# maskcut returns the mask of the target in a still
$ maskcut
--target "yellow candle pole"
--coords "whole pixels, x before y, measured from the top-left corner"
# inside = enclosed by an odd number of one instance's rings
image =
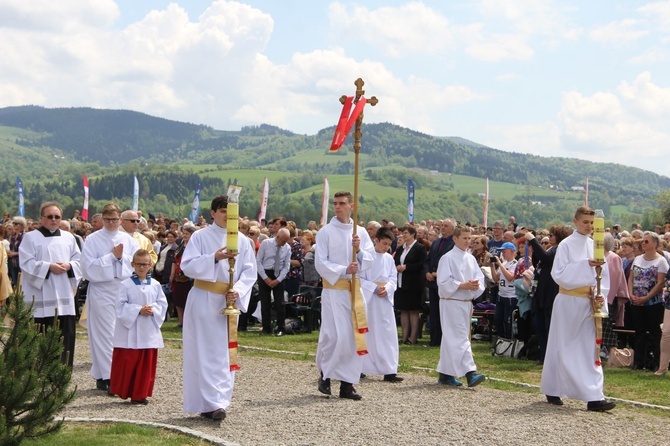
[[[239,209],[239,203],[228,203],[227,208],[227,242],[226,247],[228,254],[237,255],[238,251]],[[235,257],[228,258],[229,266],[229,290],[232,291],[234,283],[234,275]],[[230,302],[222,312],[222,314],[229,316],[238,316],[241,312],[235,307],[233,302]]]
[[[591,317],[594,318],[596,335],[595,361],[597,366],[601,365],[600,356],[600,351],[602,343],[602,319],[608,317],[607,313],[602,311],[602,305],[599,300],[604,300],[601,290],[602,270],[602,266],[595,266],[597,276],[596,277],[597,285],[596,294],[592,301],[592,312]],[[596,209],[594,219],[594,231],[593,235],[594,245],[594,259],[599,262],[604,262],[604,212]]]

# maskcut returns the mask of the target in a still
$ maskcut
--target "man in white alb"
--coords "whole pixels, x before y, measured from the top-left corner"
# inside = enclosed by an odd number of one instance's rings
[[[61,360],[72,368],[76,334],[76,312],[74,296],[77,285],[81,277],[80,262],[81,253],[74,237],[69,231],[60,231],[59,226],[62,219],[62,208],[55,202],[45,202],[40,209],[41,228],[26,233],[19,248],[20,267],[22,271],[22,288],[27,304],[32,303],[35,323],[45,326],[52,326],[55,321],[56,311],[63,340],[64,351]]]

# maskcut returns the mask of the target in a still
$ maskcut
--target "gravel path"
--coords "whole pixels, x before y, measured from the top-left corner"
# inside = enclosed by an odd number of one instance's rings
[[[380,377],[365,378],[357,388],[364,398],[358,402],[323,396],[316,391],[317,372],[313,362],[248,356],[241,350],[240,359],[242,370],[237,373],[234,395],[226,420],[221,423],[182,413],[182,388],[181,343],[166,342],[166,348],[160,351],[157,379],[153,397],[149,406],[135,406],[95,390],[95,381],[89,376],[90,361],[87,338],[78,337],[73,382],[78,386],[77,397],[61,414],[68,418],[114,418],[163,423],[192,429],[220,439],[224,442],[245,445],[416,445],[477,444],[516,445],[520,444],[569,445],[605,444],[610,445],[668,445],[667,419],[622,404],[610,413],[588,413],[583,402],[570,400],[562,407],[551,406],[537,393],[509,392],[497,390],[483,385],[475,389],[438,387],[435,378],[419,372],[405,374],[405,382],[397,384],[383,382]],[[337,390],[338,384],[333,382],[333,391]]]

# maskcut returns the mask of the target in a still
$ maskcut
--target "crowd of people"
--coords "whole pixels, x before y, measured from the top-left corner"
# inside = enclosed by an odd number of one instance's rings
[[[145,405],[152,394],[158,348],[162,348],[161,325],[173,317],[183,331],[184,371],[184,411],[216,420],[224,419],[232,397],[235,365],[227,338],[258,323],[261,335],[285,336],[287,319],[294,318],[285,302],[305,285],[321,289],[320,331],[317,351],[318,391],[331,395],[331,379],[340,380],[339,397],[355,400],[363,398],[354,387],[365,373],[383,375],[384,381],[398,382],[399,344],[413,346],[426,331],[429,346],[440,347],[439,384],[459,387],[463,376],[471,388],[486,380],[474,363],[470,341],[473,305],[485,302],[494,310],[495,335],[503,339],[520,338],[528,345],[537,344],[534,359],[543,364],[542,391],[550,404],[562,405],[562,397],[586,400],[588,410],[610,410],[615,404],[604,398],[602,364],[612,349],[628,344],[636,350],[634,368],[666,374],[670,360],[670,299],[666,277],[669,267],[670,227],[643,232],[638,226],[623,232],[618,224],[605,230],[605,261],[595,260],[592,239],[594,212],[587,207],[578,208],[572,225],[537,230],[519,225],[512,216],[508,223],[496,221],[489,227],[459,223],[455,219],[428,220],[400,226],[386,220],[358,223],[356,233],[351,215],[354,200],[349,192],[334,195],[335,217],[321,228],[313,220],[303,229],[282,217],[258,221],[240,217],[238,253],[227,252],[227,196],[218,196],[212,201],[210,223],[202,216],[195,222],[122,209],[111,203],[85,223],[78,214],[66,220],[58,203],[43,203],[38,221],[6,215],[0,228],[3,244],[0,259],[0,304],[20,282],[27,301],[33,302],[35,323],[53,326],[56,313],[65,346],[63,362],[72,366],[78,310],[72,292],[82,280],[88,281],[85,321],[87,325],[93,377],[99,390]],[[600,305],[610,316],[603,320],[602,339],[596,346],[597,331],[590,314]],[[242,312],[235,327],[218,313],[230,303]],[[602,270],[601,290],[604,298],[595,295],[596,267]],[[228,259],[235,257],[234,285],[229,287]],[[216,335],[222,342],[206,342]]]

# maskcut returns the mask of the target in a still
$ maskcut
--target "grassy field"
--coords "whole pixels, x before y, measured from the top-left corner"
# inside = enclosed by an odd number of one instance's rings
[[[670,406],[670,376],[658,377],[650,372],[604,367],[606,396],[636,401],[655,405]],[[259,336],[257,332],[240,332],[240,363],[243,365],[245,355],[262,356],[273,356],[298,360],[314,361],[319,332],[291,335],[278,338],[271,336]],[[473,350],[479,370],[493,378],[539,386],[541,378],[542,368],[536,361],[496,357],[492,356],[491,343],[482,341],[473,341]],[[437,376],[434,370],[439,359],[439,349],[428,345],[428,339],[424,336],[416,345],[410,346],[400,345],[400,372],[429,373]],[[539,389],[522,387],[504,382],[489,381],[485,384],[505,390],[534,392],[539,394]],[[163,331],[165,338],[179,339],[181,335],[174,322],[165,323]],[[429,369],[429,371],[419,372],[414,368]],[[670,411],[662,412],[670,418]]]
[[[262,169],[229,169],[208,171],[217,167],[213,165],[194,164],[181,166],[203,175],[227,180],[237,179],[239,184],[249,188],[260,185],[265,177],[269,179],[271,189],[273,180],[286,177],[295,177],[302,174],[298,172],[286,172],[271,170],[271,164]],[[448,184],[453,183],[454,191],[462,193],[477,194],[485,192],[485,179],[461,175],[442,173],[432,174],[424,169],[416,169],[417,175],[423,175],[434,179],[439,184]],[[516,184],[494,181],[490,181],[490,198],[510,200],[519,195],[531,195],[539,197],[555,197],[558,192],[538,187],[528,187]],[[360,190],[362,195],[369,195],[393,198],[405,198],[407,193],[405,189],[382,186],[367,180],[361,174],[360,179]],[[353,175],[327,175],[331,191],[353,188]],[[416,189],[416,200],[441,198],[446,192],[426,189]],[[323,186],[317,185],[297,192],[296,195],[309,195],[315,192],[320,194]],[[562,192],[560,198],[573,200],[584,199],[578,192]],[[321,157],[333,158],[338,162],[344,158],[321,154]],[[301,159],[308,159],[312,162],[323,162],[319,159],[315,159],[310,156]],[[374,169],[388,169],[388,167]],[[400,168],[399,165],[392,168]]]

